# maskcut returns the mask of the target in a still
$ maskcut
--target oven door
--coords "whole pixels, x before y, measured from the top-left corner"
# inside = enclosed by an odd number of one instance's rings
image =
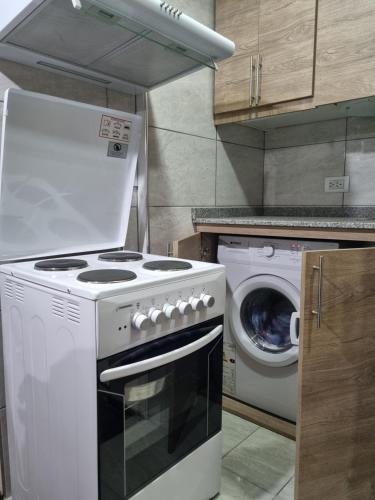
[[[121,500],[129,498],[221,430],[222,357],[223,341],[223,317],[219,317],[105,359],[98,362],[98,439],[99,461],[99,488],[101,500]]]

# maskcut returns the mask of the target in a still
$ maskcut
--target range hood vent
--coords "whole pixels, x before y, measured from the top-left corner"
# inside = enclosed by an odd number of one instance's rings
[[[101,85],[137,92],[148,90],[205,66],[215,69],[217,61],[230,57],[234,51],[234,43],[186,15],[163,0],[18,0],[15,4],[5,7],[6,12],[0,21],[0,57],[23,63],[43,66],[53,71],[65,71],[78,78],[85,77]]]

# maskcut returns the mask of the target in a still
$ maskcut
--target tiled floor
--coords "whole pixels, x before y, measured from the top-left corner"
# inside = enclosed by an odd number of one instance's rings
[[[221,494],[214,500],[293,500],[295,449],[295,442],[228,413],[223,412],[223,461]]]

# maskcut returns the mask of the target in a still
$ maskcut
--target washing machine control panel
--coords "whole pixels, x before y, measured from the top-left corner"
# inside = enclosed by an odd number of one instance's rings
[[[338,244],[329,242],[313,241],[299,240],[263,239],[254,238],[248,243],[249,247],[249,261],[255,264],[260,264],[277,265],[297,267],[301,266],[302,254],[305,251],[313,250],[334,249],[338,249]]]

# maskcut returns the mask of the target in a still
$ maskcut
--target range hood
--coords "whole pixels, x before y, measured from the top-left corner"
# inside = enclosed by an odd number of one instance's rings
[[[215,62],[230,57],[234,52],[234,43],[188,16],[163,0],[12,0],[3,4],[0,19],[0,58],[64,73],[75,78],[85,78],[100,85],[134,93],[143,92],[184,75],[205,66],[215,69]]]

